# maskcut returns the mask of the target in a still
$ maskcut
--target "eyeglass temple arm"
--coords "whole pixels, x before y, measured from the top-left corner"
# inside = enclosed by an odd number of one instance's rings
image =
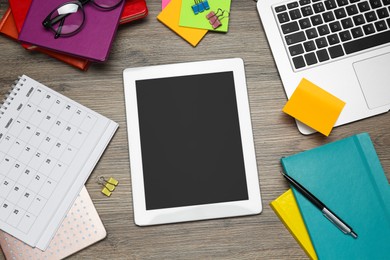
[[[66,17],[64,17],[61,21],[59,26],[57,30],[55,35],[55,39],[59,37],[61,34],[62,28]]]
[[[62,14],[57,16],[50,20],[50,16],[47,17],[43,22],[44,23],[42,23],[45,28],[47,28],[53,25],[59,23],[57,22],[61,22],[63,25],[63,21],[69,14],[69,13],[67,14]]]

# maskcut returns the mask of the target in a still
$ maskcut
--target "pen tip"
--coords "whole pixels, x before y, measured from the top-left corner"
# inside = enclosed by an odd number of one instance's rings
[[[358,236],[355,232],[351,231],[351,233],[350,233],[352,237],[356,239]]]

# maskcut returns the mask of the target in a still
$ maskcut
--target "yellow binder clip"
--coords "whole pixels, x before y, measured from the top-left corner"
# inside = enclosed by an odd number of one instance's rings
[[[98,179],[98,183],[102,185],[103,187],[102,191],[101,192],[108,197],[110,197],[112,193],[115,189],[116,187],[119,183],[117,180],[111,177],[107,180],[102,176],[101,175]]]

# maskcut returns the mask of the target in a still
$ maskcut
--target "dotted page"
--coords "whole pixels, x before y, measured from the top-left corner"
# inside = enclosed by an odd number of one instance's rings
[[[106,231],[102,223],[90,197],[86,188],[84,187],[66,216],[46,251],[42,251],[36,248],[33,248],[8,234],[0,230],[0,244],[7,259],[23,260],[26,259],[61,259],[73,254],[78,251],[106,237]]]
[[[64,217],[85,183],[116,130],[118,124],[26,76],[19,79],[11,90],[9,95],[0,106],[0,229],[23,241],[31,246],[35,246],[42,250],[46,249]]]

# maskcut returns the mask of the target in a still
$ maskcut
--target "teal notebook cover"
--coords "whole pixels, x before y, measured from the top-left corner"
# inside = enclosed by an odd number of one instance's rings
[[[332,223],[322,215],[321,211],[302,195],[292,186],[293,192],[314,247],[319,259],[389,259],[390,255],[390,193],[389,184],[368,133],[363,133],[281,159],[281,162],[285,172],[299,182],[351,227],[359,235],[356,239],[343,233]]]

